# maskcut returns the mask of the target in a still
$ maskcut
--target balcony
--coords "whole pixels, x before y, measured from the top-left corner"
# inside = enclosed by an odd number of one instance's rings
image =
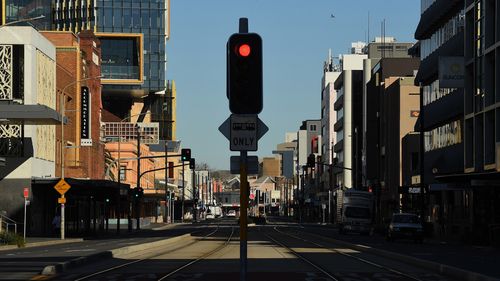
[[[334,152],[336,152],[336,153],[344,150],[343,149],[344,142],[345,141],[341,140],[335,144],[334,147]]]
[[[438,75],[439,57],[446,56],[453,56],[464,57],[464,30],[455,35],[437,49],[427,57],[422,60],[415,81],[416,86],[420,82],[427,84],[437,79]]]
[[[448,122],[449,120],[456,119],[457,116],[462,116],[464,112],[464,108],[463,104],[464,100],[464,91],[462,87],[453,92],[425,106],[423,111],[424,115],[424,130],[428,131],[429,130],[443,124]]]
[[[343,107],[344,95],[340,96],[339,96],[334,104],[334,110],[337,111],[341,109]]]
[[[437,0],[422,14],[414,36],[417,40],[428,39],[443,23],[449,19],[449,17],[457,13],[463,6],[463,0]]]
[[[337,121],[334,125],[334,131],[337,132],[343,129],[344,118],[343,117]]]

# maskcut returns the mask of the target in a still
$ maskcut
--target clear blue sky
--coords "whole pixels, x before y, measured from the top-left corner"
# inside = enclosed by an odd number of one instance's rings
[[[368,27],[368,13],[370,13],[370,37],[380,36],[381,21],[386,18],[386,36],[394,36],[400,42],[414,42],[413,35],[420,16],[420,1],[416,0],[272,0],[171,0],[171,36],[167,44],[168,65],[167,78],[176,81],[177,91],[177,139],[181,140],[183,147],[190,147],[198,163],[206,163],[213,169],[229,169],[229,157],[239,153],[229,151],[229,142],[218,132],[218,126],[230,115],[226,93],[226,69],[225,46],[230,34],[238,32],[238,19],[246,16],[249,20],[249,31],[259,33],[263,39],[264,69],[264,110],[259,116],[268,126],[270,130],[259,142],[259,151],[248,155],[269,156],[278,143],[284,142],[285,133],[297,131],[303,119],[319,119],[322,69],[330,47],[336,57],[340,53],[346,53],[351,42],[366,41]]]

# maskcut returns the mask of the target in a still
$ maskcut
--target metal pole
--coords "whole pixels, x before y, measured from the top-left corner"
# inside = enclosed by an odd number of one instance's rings
[[[117,234],[121,233],[120,232],[120,227],[121,207],[121,174],[120,151],[121,145],[120,147],[121,142],[122,126],[122,122],[119,123],[118,136],[118,184],[119,193],[118,191],[117,210],[117,216],[116,214],[117,222]]]
[[[65,167],[64,160],[65,162],[64,143],[64,126],[65,104],[65,100],[64,93],[65,88],[64,88],[61,94],[61,110],[60,108],[61,114],[61,179],[64,179],[65,175]],[[65,240],[65,205],[63,202],[61,205],[61,213],[60,230],[61,240]],[[61,195],[61,198],[64,198],[64,195]]]
[[[184,206],[185,188],[185,169],[183,164],[182,166],[182,190],[181,207],[181,221],[183,224],[184,220]],[[183,160],[182,162],[184,162]]]
[[[25,196],[24,201],[24,214],[23,235],[24,241],[26,241],[26,219],[27,215],[26,217],[27,205],[27,200]]]
[[[138,156],[137,163],[137,184],[136,186],[137,190],[136,190],[138,193],[141,185],[140,182],[141,169],[140,164],[140,160],[141,148],[140,150],[141,143],[140,138],[141,140],[140,129],[138,125],[137,128],[137,158]],[[136,229],[140,229],[140,197],[141,196],[137,197],[136,206]]]
[[[247,219],[248,197],[248,193],[247,170],[247,151],[240,151],[240,182],[241,180],[240,189],[240,281],[245,281],[247,273]]]
[[[168,217],[169,208],[168,204],[169,200],[167,196],[167,192],[168,186],[167,187],[168,175],[168,168],[169,170],[168,163],[168,142],[169,141],[165,140],[165,171],[164,175],[165,181],[165,215],[164,221],[167,221],[168,223]]]
[[[195,170],[193,169],[192,173],[192,177],[193,195],[193,219],[196,223],[197,219],[197,203],[199,199],[198,191],[196,187],[195,178]]]
[[[328,214],[329,222],[330,224],[332,220],[331,219],[331,190],[329,190],[328,193]]]

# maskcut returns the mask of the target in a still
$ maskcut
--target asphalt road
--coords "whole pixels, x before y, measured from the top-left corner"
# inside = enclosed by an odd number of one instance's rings
[[[300,232],[301,228],[295,224],[282,225],[249,226],[248,259],[248,280],[341,280],[345,281],[358,280],[366,281],[377,280],[418,280],[447,281],[451,280],[438,274],[394,260],[379,257],[346,248],[334,243],[319,242],[315,237]],[[228,280],[239,280],[240,263],[239,258],[239,243],[238,230],[234,220],[222,220],[220,225],[211,233],[188,238],[167,247],[132,253],[104,260],[74,269],[53,277],[54,280]]]
[[[146,230],[123,237],[115,238],[88,240],[81,242],[6,251],[0,251],[0,280],[205,280],[239,280],[240,261],[239,256],[239,229],[235,219],[218,219],[189,225],[181,225],[161,230]],[[486,248],[480,249],[457,245],[440,244],[429,240],[423,244],[415,244],[411,241],[386,242],[381,236],[341,235],[332,227],[316,225],[302,225],[289,221],[271,219],[267,225],[250,226],[248,238],[248,280],[325,280],[360,281],[412,280],[447,281],[456,279],[416,265],[411,265],[395,257],[377,255],[372,252],[350,247],[345,241],[350,243],[369,246],[398,254],[402,254],[443,263],[447,262],[455,266],[472,261],[483,265],[476,267],[470,263],[471,270],[481,273],[498,271],[498,259],[489,260],[499,254],[497,250]],[[88,257],[104,251],[129,248],[150,243],[155,241],[168,241],[160,246],[139,248],[132,251],[113,252],[113,256],[93,258],[78,266],[67,268],[54,275],[39,275],[41,269],[50,264],[60,263],[80,257]]]

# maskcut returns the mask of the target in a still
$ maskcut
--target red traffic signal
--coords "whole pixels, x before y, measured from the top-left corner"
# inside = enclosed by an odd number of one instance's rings
[[[244,57],[248,57],[250,55],[251,51],[251,47],[247,44],[243,44],[239,46],[238,51],[240,56]]]
[[[237,33],[231,35],[227,43],[227,95],[229,99],[229,105],[230,111],[234,114],[257,114],[261,112],[263,107],[263,80],[262,39],[257,33]]]

